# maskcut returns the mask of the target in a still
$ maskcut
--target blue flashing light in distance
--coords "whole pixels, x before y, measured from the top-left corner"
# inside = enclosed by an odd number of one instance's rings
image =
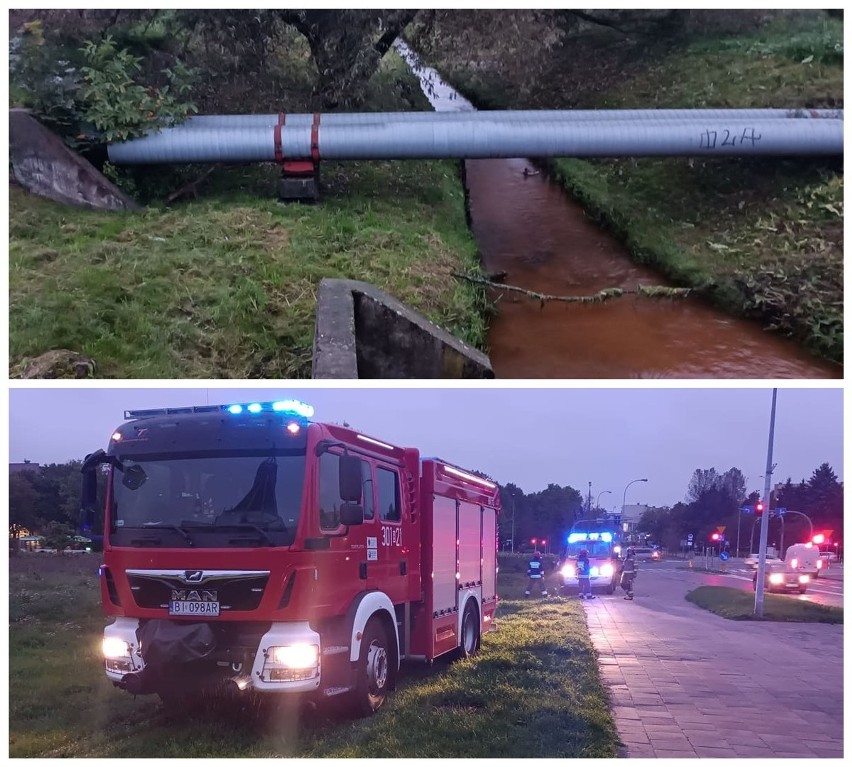
[[[612,534],[608,532],[605,532],[601,533],[601,540],[607,542],[611,542],[612,540]]]
[[[227,410],[230,414],[237,415],[242,413],[243,409],[242,405],[235,404],[227,407]]]
[[[252,403],[247,406],[248,411],[253,414],[260,413],[262,409],[261,404],[257,403]]]

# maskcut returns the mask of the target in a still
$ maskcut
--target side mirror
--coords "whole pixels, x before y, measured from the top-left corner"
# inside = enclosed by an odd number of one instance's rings
[[[339,494],[345,505],[352,504],[359,504],[362,498],[362,484],[361,459],[347,454],[339,456]],[[361,521],[363,521],[363,510],[362,517]]]
[[[340,523],[346,526],[359,525],[364,523],[364,514],[362,505],[348,503],[344,503],[340,509]]]
[[[97,506],[97,468],[106,460],[106,455],[103,450],[99,450],[94,453],[87,455],[81,467],[82,480],[81,483],[81,497],[80,506],[83,513],[88,512],[92,517]],[[85,523],[81,516],[81,526],[86,527]]]

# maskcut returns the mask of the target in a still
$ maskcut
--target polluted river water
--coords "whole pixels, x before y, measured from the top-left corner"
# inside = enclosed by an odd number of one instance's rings
[[[649,298],[632,294],[598,303],[543,302],[514,291],[489,288],[497,309],[489,324],[488,351],[497,378],[840,378],[841,368],[819,360],[788,339],[766,332],[756,323],[728,315],[694,294],[686,298]],[[499,274],[506,284],[553,296],[590,296],[607,287],[635,291],[637,286],[670,285],[653,269],[633,262],[623,245],[589,220],[581,207],[526,159],[465,160],[464,175],[472,228],[485,273]],[[436,111],[468,111],[474,107],[403,45],[400,49]]]

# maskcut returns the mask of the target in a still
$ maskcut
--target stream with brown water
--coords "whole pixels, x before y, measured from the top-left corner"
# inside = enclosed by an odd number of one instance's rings
[[[516,292],[490,288],[498,313],[491,319],[487,341],[492,364],[497,378],[601,378],[840,378],[842,370],[814,357],[793,342],[765,331],[756,323],[726,315],[699,297],[654,299],[632,295],[592,304],[541,302]],[[532,291],[559,296],[591,295],[604,288],[636,289],[637,285],[667,285],[667,281],[652,269],[633,262],[623,245],[588,220],[582,208],[544,174],[524,175],[533,165],[526,159],[465,160],[465,176],[472,228],[486,273],[505,273],[504,283]],[[435,70],[414,63],[412,67],[435,110],[468,110],[474,107],[440,79]]]

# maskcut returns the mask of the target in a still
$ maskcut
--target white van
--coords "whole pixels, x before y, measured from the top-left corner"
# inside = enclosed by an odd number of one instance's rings
[[[816,580],[825,565],[824,561],[820,556],[819,548],[811,542],[791,545],[787,550],[785,556],[785,563],[788,568],[793,571],[809,575]]]

